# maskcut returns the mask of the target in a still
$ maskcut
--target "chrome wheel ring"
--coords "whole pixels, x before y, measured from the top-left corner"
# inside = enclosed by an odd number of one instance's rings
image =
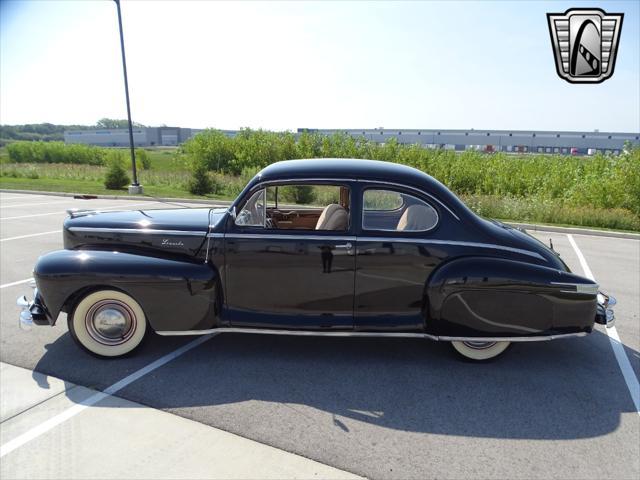
[[[469,341],[464,341],[463,344],[470,348],[477,350],[482,350],[490,348],[496,344],[498,342],[491,342]]]
[[[90,307],[85,316],[85,322],[86,330],[93,340],[104,345],[113,346],[122,344],[129,340],[135,332],[137,324],[137,319],[133,310],[125,303],[119,300],[111,299],[106,299],[98,302]]]

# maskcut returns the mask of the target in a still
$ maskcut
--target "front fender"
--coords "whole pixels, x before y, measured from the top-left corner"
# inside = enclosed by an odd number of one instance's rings
[[[52,326],[61,311],[69,312],[80,297],[93,290],[104,288],[111,288],[123,291],[131,296],[141,305],[152,328],[156,330],[190,330],[212,328],[216,320],[218,296],[218,274],[215,268],[201,262],[191,262],[137,254],[95,250],[59,250],[40,257],[34,269],[34,276],[40,297],[46,308]]]
[[[434,335],[479,337],[514,336],[518,337],[591,331],[596,313],[598,285],[590,280],[565,271],[519,261],[482,257],[464,257],[446,263],[434,272],[428,282],[427,291],[429,312],[427,323],[427,332]]]

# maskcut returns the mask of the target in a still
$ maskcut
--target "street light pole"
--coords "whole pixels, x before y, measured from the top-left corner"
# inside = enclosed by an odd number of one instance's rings
[[[127,73],[125,52],[123,31],[121,15],[120,0],[113,0],[116,4],[117,8],[118,19],[120,39],[122,57],[124,80],[127,111],[128,120],[129,136],[130,148],[132,167],[133,179],[132,183],[129,187],[129,194],[139,194],[143,193],[143,188],[138,182],[136,165],[132,123],[130,105]]]

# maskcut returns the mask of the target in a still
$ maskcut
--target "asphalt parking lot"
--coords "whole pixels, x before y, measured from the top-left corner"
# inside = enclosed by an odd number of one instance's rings
[[[448,344],[409,339],[283,337],[234,334],[220,334],[118,391],[118,396],[294,453],[368,478],[635,478],[640,476],[640,418],[628,386],[605,329],[598,326],[594,333],[585,338],[513,345],[505,355],[487,364],[473,364],[459,360]],[[31,292],[26,282],[38,255],[62,247],[60,228],[67,208],[162,208],[163,204],[130,200],[77,200],[61,197],[0,193],[1,310],[0,361],[101,390],[194,339],[152,336],[137,354],[127,359],[103,361],[83,353],[70,339],[63,316],[54,328],[35,328],[27,334],[18,328],[15,300],[18,295]],[[640,240],[538,232],[534,235],[548,243],[549,237],[573,272],[585,274],[573,240],[603,291],[617,296],[616,328],[635,379],[640,375]]]

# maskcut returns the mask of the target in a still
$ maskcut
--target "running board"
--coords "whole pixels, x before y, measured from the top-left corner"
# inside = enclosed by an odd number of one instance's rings
[[[224,333],[238,333],[280,335],[309,336],[346,337],[384,337],[407,338],[424,338],[435,341],[468,341],[499,342],[503,341],[516,342],[548,341],[558,339],[587,336],[588,332],[581,332],[553,335],[518,337],[462,337],[436,336],[424,333],[396,332],[369,332],[347,331],[310,331],[245,328],[222,327],[205,330],[171,331],[156,331],[157,334],[164,336],[173,336],[202,335]]]

